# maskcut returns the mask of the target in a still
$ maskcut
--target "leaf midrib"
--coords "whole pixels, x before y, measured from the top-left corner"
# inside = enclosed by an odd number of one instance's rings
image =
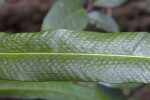
[[[91,54],[77,53],[0,53],[0,55],[64,55],[68,56],[66,55],[75,56],[101,56],[114,57],[121,57],[134,58],[150,58],[150,57],[146,56],[141,56],[127,55],[122,55],[108,54]]]

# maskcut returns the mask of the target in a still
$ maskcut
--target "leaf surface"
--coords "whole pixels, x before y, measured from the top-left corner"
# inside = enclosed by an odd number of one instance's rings
[[[5,3],[4,0],[0,0],[0,8],[4,6]]]
[[[110,99],[108,100],[126,100],[125,97],[125,95],[124,95],[122,90],[121,89],[108,87],[105,85],[100,84],[96,84],[97,87],[102,93],[103,94],[106,96],[108,96],[106,97]]]
[[[143,84],[137,83],[126,83],[124,84],[110,84],[115,88],[127,89],[131,89],[136,88],[142,85]]]
[[[122,4],[127,0],[95,0],[94,4],[95,6],[106,7],[115,7],[121,5]]]
[[[90,87],[85,87],[70,83],[71,82],[25,82],[7,81],[0,81],[0,97],[3,98],[7,97],[8,98],[18,98],[35,99],[41,99],[58,100],[109,100],[102,94],[100,93],[102,92],[97,90],[97,89]]]
[[[78,4],[80,3],[78,2],[83,3],[83,0],[82,1],[76,0],[60,0],[56,2],[47,14],[45,18],[44,19],[42,27],[42,30],[53,29],[60,29],[64,28],[71,29],[82,30],[87,26],[88,22],[88,17],[85,11],[82,7],[82,4]]]
[[[82,7],[85,3],[85,0],[76,0],[77,3],[81,4]]]
[[[117,24],[114,19],[108,16],[101,12],[95,11],[89,13],[89,17],[91,20],[91,24],[96,24],[96,27],[104,30],[108,32],[119,32],[119,28]]]
[[[109,34],[105,33],[101,33],[81,31],[70,30],[62,29],[56,30],[51,30],[34,33],[25,33],[10,35],[5,34],[7,33],[1,33],[0,36],[0,80],[9,80],[32,81],[96,81],[96,82],[100,81],[110,83],[122,83],[135,82],[150,83],[150,69],[149,71],[150,65],[150,34],[145,32],[137,32],[115,33]]]

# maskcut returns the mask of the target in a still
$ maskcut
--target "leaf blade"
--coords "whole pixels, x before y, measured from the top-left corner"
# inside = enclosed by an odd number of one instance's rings
[[[104,30],[108,32],[119,32],[119,28],[117,24],[114,19],[102,13],[97,11],[94,11],[89,13],[89,18],[91,19],[91,23],[96,24],[96,27]]]
[[[95,6],[106,7],[115,7],[121,5],[122,4],[127,0],[95,0],[94,4]]]
[[[122,90],[117,88],[109,87],[106,86],[102,84],[96,84],[97,87],[103,94],[109,98],[109,100],[125,100],[126,99],[125,95],[124,95]],[[105,84],[105,83],[104,82],[104,84]]]
[[[145,82],[143,83],[149,82],[149,78],[145,77],[143,77],[142,81],[140,76],[136,79],[137,76],[132,76],[135,75],[141,75],[148,76],[149,69],[146,69],[137,73],[136,70],[140,70],[142,68],[138,68],[141,62],[147,62],[145,63],[149,65],[149,58],[147,59],[122,57],[116,58],[118,57],[102,56],[82,56],[76,55],[72,56],[68,55],[39,55],[3,55],[5,56],[0,55],[0,59],[4,60],[3,58],[8,59],[0,62],[6,63],[7,66],[1,68],[1,71],[6,69],[6,73],[1,73],[0,78],[1,79],[15,80],[28,81],[73,81],[71,80],[78,81],[101,81],[111,83],[116,83],[137,82]],[[99,62],[97,61],[105,61],[105,63]],[[15,68],[14,70],[10,67],[12,66]],[[13,73],[10,73],[12,69]],[[129,71],[128,70],[128,69],[133,69]],[[7,76],[8,72],[10,74]],[[125,74],[126,73],[124,72],[129,72]],[[126,75],[121,74],[123,73]],[[119,67],[122,66],[121,68]]]
[[[2,39],[0,43],[0,71],[1,71],[0,75],[0,79],[10,80],[33,81],[55,81],[53,80],[62,81],[69,81],[67,80],[76,81],[101,81],[111,83],[118,83],[139,82],[148,83],[150,82],[149,75],[150,57],[149,44],[150,42],[149,37],[150,37],[149,33],[142,33],[144,32],[136,33],[115,33],[111,34],[90,32],[82,31],[78,31],[61,29],[59,30],[51,30],[47,31],[39,32],[35,34],[31,33],[26,33],[10,35],[7,35],[3,33],[0,35]]]
[[[63,28],[70,29],[82,30],[87,26],[88,22],[88,18],[87,15],[85,11],[82,7],[80,3],[79,5],[79,1],[75,0],[60,0],[56,2],[52,8],[48,13],[45,18],[43,22],[42,29],[42,30],[53,29],[65,29]]]
[[[97,90],[93,88],[80,86],[75,84],[73,84],[70,82],[25,82],[7,81],[0,81],[0,97],[18,98],[35,99],[45,99],[62,100],[67,100],[65,99],[74,100],[84,100],[82,99],[91,100],[98,100],[100,99],[107,100],[107,97],[105,97],[101,94]]]

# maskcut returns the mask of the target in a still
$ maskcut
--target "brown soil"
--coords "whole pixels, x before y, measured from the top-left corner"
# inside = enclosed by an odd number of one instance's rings
[[[22,32],[33,32],[40,31],[41,24],[44,17],[49,9],[56,0],[5,0],[6,4],[0,10],[0,31],[4,31],[9,33]]]

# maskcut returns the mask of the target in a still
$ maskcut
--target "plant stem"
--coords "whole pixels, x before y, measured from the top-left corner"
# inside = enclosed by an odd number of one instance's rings
[[[92,10],[92,6],[93,0],[87,0],[87,6],[86,11],[88,12]]]
[[[107,15],[111,17],[112,17],[112,9],[110,8],[106,8]]]

